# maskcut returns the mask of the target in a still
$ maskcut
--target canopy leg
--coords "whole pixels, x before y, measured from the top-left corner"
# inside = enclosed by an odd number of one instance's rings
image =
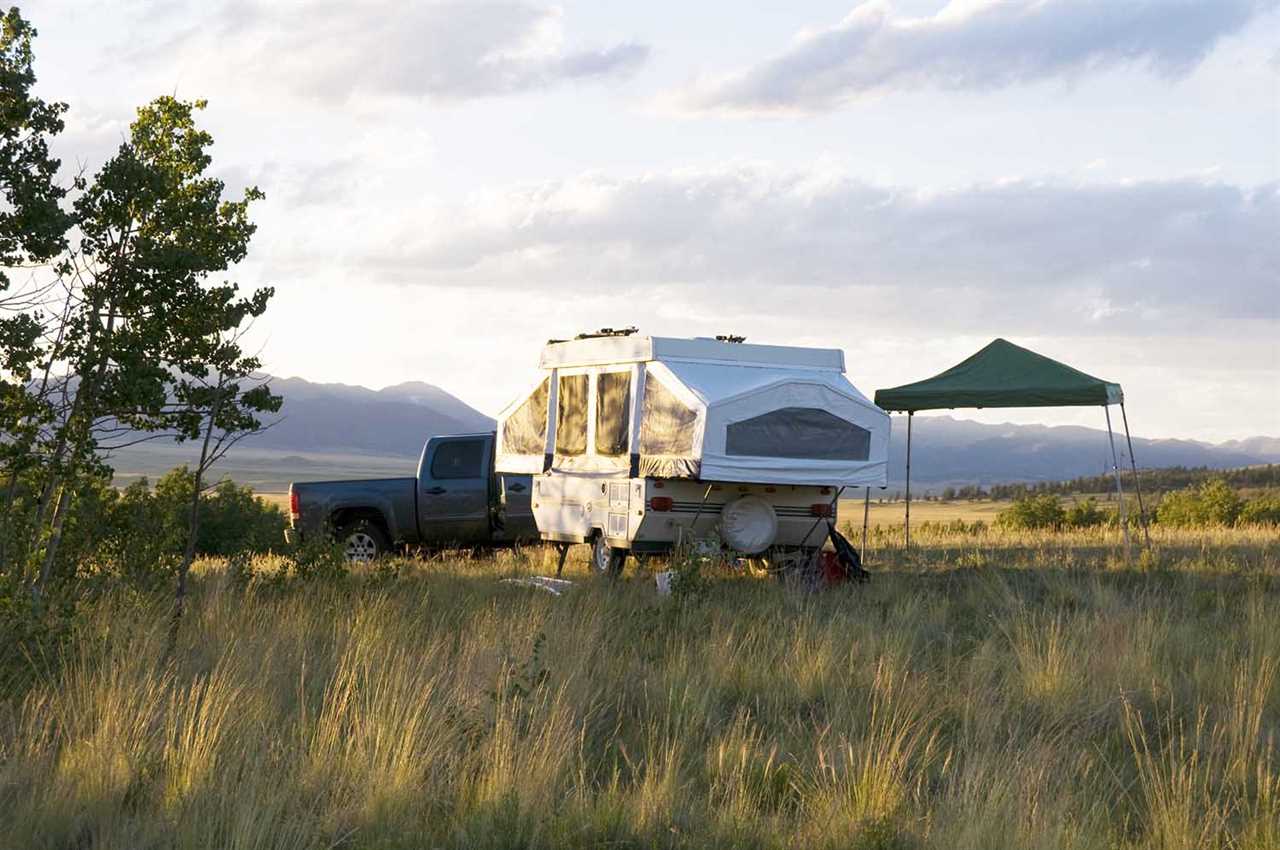
[[[905,521],[904,525],[905,531],[905,544],[904,548],[910,550],[910,517],[911,495],[910,483],[912,431],[913,411],[908,411],[906,459],[906,486]]]
[[[569,552],[570,544],[559,542],[554,544],[558,554],[558,561],[556,573],[558,579],[561,575]]]
[[[1149,553],[1151,546],[1148,523],[1145,513],[1139,475],[1134,454],[1124,403],[1120,401],[1120,405],[1133,478],[1139,509],[1139,518],[1144,537],[1145,548]]]
[[[1108,406],[1103,404],[1107,424],[1108,434],[1113,461],[1113,469],[1119,501],[1119,516],[1124,542],[1126,562],[1131,559],[1131,547],[1127,524],[1127,516],[1117,454]]]
[[[860,553],[860,557],[865,565],[867,558],[866,552],[867,548],[868,525],[869,513],[870,486],[865,488],[864,507],[864,519],[862,533],[862,548]]]

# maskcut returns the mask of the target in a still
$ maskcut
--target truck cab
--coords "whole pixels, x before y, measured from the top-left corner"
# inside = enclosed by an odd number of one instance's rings
[[[417,522],[419,543],[444,547],[455,544],[482,544],[538,537],[531,509],[531,482],[529,476],[494,474],[493,469],[493,433],[436,437],[428,440],[420,457],[417,478]]]
[[[418,546],[429,549],[505,545],[538,538],[531,509],[531,476],[494,473],[494,433],[436,436],[427,440],[420,457],[416,477],[308,482],[296,482],[290,485],[290,538],[300,540],[330,535],[340,543],[349,560],[366,561],[399,548]]]

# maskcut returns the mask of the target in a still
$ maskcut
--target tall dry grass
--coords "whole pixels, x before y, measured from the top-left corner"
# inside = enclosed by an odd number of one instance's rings
[[[238,582],[219,563],[203,563],[177,654],[164,660],[166,600],[119,591],[90,608],[65,656],[45,665],[35,685],[0,702],[0,846],[16,848],[772,847],[889,848],[1280,848],[1280,594],[1280,539],[1263,531],[1158,532],[1156,554],[1126,565],[1113,539],[1098,535],[954,535],[924,531],[921,548],[906,555],[879,540],[872,584],[805,596],[766,580],[721,575],[700,603],[658,598],[646,581],[598,582],[571,566],[577,586],[562,598],[497,580],[509,574],[547,571],[540,554],[410,563],[337,582]]]

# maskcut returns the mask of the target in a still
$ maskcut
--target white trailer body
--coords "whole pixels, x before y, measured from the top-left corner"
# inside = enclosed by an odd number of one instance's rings
[[[567,543],[601,540],[619,551],[662,551],[686,535],[702,540],[719,538],[728,548],[752,554],[772,546],[819,546],[826,528],[815,528],[815,519],[832,512],[839,487],[886,486],[889,418],[846,379],[840,350],[754,345],[705,339],[611,336],[548,343],[539,362],[546,377],[500,414],[497,429],[497,472],[534,474],[533,513],[543,539]]]
[[[568,543],[591,542],[597,535],[610,547],[639,554],[668,552],[679,539],[695,544],[715,539],[729,545],[723,526],[725,506],[752,495],[771,506],[776,526],[772,534],[768,534],[768,519],[745,518],[743,532],[752,536],[753,544],[725,547],[740,554],[755,555],[771,547],[819,547],[826,540],[826,527],[820,517],[835,518],[834,488],[796,485],[773,486],[671,479],[633,478],[598,481],[575,476],[548,474],[534,477],[533,502],[535,519],[544,540]],[[730,531],[728,536],[735,541],[743,540]]]

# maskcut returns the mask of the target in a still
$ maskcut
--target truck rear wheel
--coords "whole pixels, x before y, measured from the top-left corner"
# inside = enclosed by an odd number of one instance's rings
[[[603,535],[597,535],[593,538],[591,563],[594,572],[611,577],[619,576],[623,570],[628,550],[611,546]]]
[[[390,550],[390,544],[384,532],[376,525],[368,520],[359,520],[338,530],[336,537],[347,560],[354,563],[368,563],[384,555]]]

